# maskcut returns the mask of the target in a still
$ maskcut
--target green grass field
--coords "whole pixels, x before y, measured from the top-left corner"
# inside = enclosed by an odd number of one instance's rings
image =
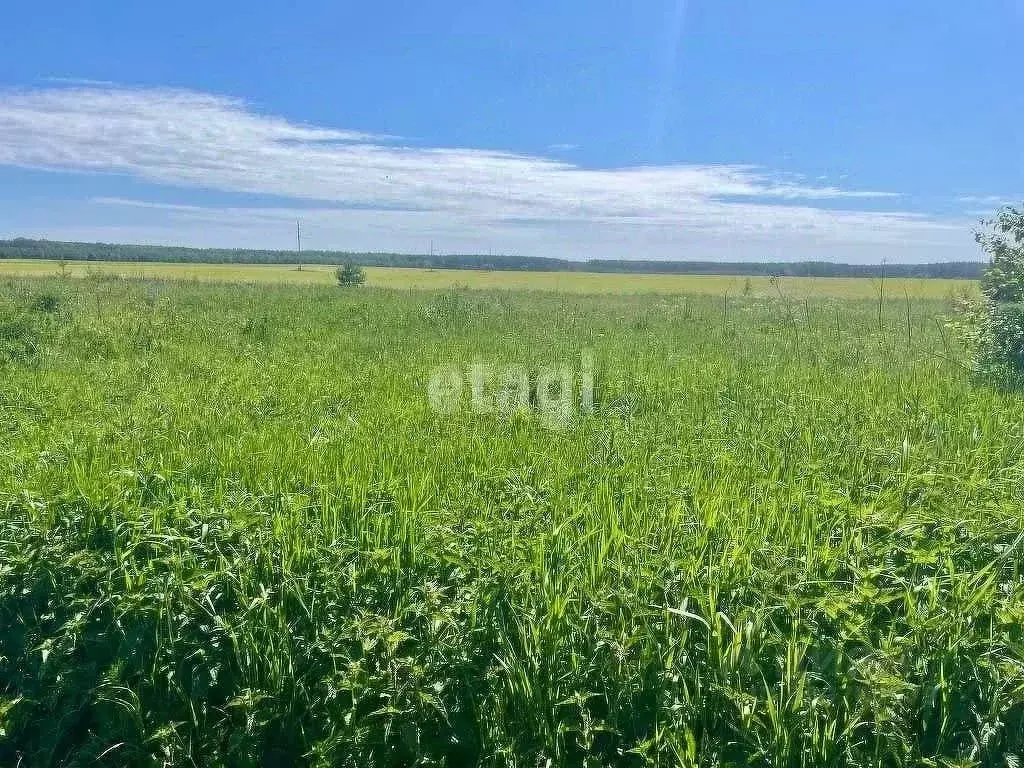
[[[428,290],[444,290],[453,288],[595,294],[611,293],[616,294],[653,293],[659,294],[698,293],[727,296],[779,297],[780,293],[791,298],[824,297],[863,299],[878,297],[880,281],[861,278],[819,278],[785,277],[775,283],[770,278],[708,275],[667,275],[432,269],[370,267],[365,270],[371,287]],[[107,277],[237,283],[333,285],[335,281],[334,268],[325,266],[237,264],[188,264],[144,262],[67,262],[63,265],[52,260],[0,260],[0,276],[17,277]],[[892,297],[919,299],[944,299],[955,293],[974,290],[974,281],[931,279],[888,279],[882,289]]]
[[[1022,581],[1024,401],[972,383],[943,324],[955,286],[931,281],[879,295],[872,281],[761,282],[745,297],[742,279],[370,271],[372,286],[343,289],[329,285],[330,275],[282,268],[132,265],[129,272],[223,280],[323,280],[324,285],[256,285],[116,279],[5,278],[0,291],[0,766],[230,766],[1014,766],[1024,751],[1024,585]],[[587,355],[594,360],[594,412],[573,406],[567,419],[554,425],[535,410],[432,409],[429,391],[435,370],[518,367],[529,378],[566,365],[577,384]]]

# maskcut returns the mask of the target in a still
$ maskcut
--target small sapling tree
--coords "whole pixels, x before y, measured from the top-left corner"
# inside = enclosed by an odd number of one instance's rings
[[[344,287],[362,285],[366,280],[365,270],[359,265],[354,263],[348,263],[337,268],[336,273],[337,284]]]

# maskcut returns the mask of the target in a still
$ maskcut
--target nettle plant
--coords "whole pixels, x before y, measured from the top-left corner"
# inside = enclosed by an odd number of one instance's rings
[[[1007,206],[1000,209],[993,219],[983,222],[983,228],[976,233],[976,240],[991,259],[982,279],[982,296],[981,300],[963,297],[959,300],[958,317],[954,324],[966,339],[973,353],[974,371],[984,378],[998,383],[1017,385],[1024,383],[1024,209]]]

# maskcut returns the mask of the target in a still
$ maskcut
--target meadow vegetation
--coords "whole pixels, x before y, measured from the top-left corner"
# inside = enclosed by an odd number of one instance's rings
[[[112,278],[7,278],[0,292],[0,766],[237,766],[432,765],[1015,766],[1024,752],[1024,594],[1022,505],[1024,406],[1019,394],[979,385],[945,324],[954,297],[909,292],[795,296],[786,283],[727,294],[382,289],[370,285],[237,285]],[[534,414],[431,411],[426,386],[436,366],[574,364],[589,350],[596,361],[595,411],[553,430]]]
[[[537,291],[577,294],[708,294],[719,298],[752,297],[777,299],[832,298],[871,299],[881,294],[898,299],[945,299],[952,295],[978,295],[977,281],[953,279],[828,277],[784,277],[702,274],[649,274],[436,268],[363,267],[367,285],[380,288],[434,290]],[[100,279],[113,277],[136,280],[166,280],[223,283],[327,285],[337,284],[337,267],[326,265],[217,263],[105,262],[0,259],[0,277],[71,277]]]

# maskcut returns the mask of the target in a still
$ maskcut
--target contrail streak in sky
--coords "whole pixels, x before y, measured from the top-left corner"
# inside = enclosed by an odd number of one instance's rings
[[[676,88],[688,0],[676,0],[668,26],[668,38],[663,61],[656,102],[652,111],[651,130],[652,150],[659,155],[663,147],[673,95]]]

